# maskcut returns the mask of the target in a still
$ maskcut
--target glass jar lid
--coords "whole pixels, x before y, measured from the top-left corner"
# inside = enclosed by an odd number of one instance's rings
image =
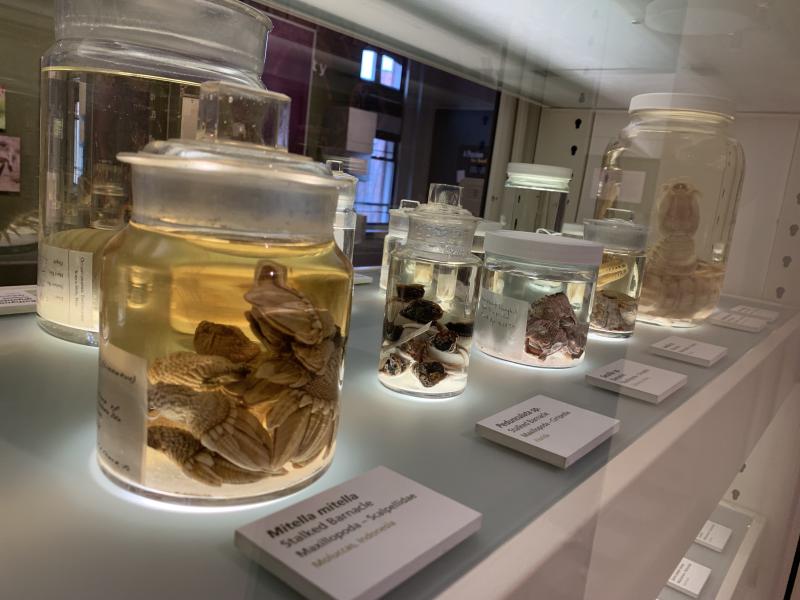
[[[408,199],[402,199],[398,208],[392,209],[389,210],[389,229],[392,231],[407,232],[409,227],[409,214],[418,207],[420,206],[420,202]]]
[[[602,244],[605,248],[633,252],[643,252],[646,246],[648,231],[646,227],[624,219],[590,219],[584,221],[584,239]]]
[[[697,94],[681,93],[648,93],[635,96],[631,99],[628,113],[650,110],[669,110],[710,113],[724,116],[732,119],[735,112],[735,106],[732,100],[724,98]]]
[[[507,172],[509,181],[533,188],[550,189],[567,192],[573,174],[572,169],[564,167],[538,164],[513,162],[507,164]]]
[[[428,203],[419,206],[409,214],[409,225],[408,242],[409,246],[430,253],[452,256],[465,256],[470,254],[478,219],[460,205],[462,187],[443,184],[431,184],[429,190]]]
[[[337,210],[343,210],[352,209],[355,199],[358,178],[345,172],[343,166],[343,161],[339,160],[327,160],[325,164],[331,171],[333,176],[340,184]]]
[[[484,248],[487,253],[498,254],[532,264],[543,263],[557,265],[572,265],[594,267],[598,267],[602,261],[603,246],[598,243],[556,235],[519,231],[501,230],[487,233]]]

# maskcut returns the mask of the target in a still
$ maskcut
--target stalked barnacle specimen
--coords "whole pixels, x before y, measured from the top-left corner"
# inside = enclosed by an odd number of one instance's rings
[[[416,363],[413,368],[413,372],[417,377],[422,385],[427,388],[435,386],[443,380],[447,375],[444,365],[437,361],[426,361]]]
[[[444,313],[441,307],[436,303],[432,301],[423,299],[417,299],[412,301],[404,308],[400,311],[400,315],[412,321],[419,323],[427,323],[441,319]]]
[[[525,351],[543,361],[552,355],[559,353],[570,359],[578,359],[583,353],[587,337],[588,325],[580,325],[567,297],[562,291],[541,298],[534,302],[529,309],[526,331]]]
[[[233,362],[240,363],[248,362],[260,354],[260,347],[248,338],[238,327],[206,321],[202,321],[196,328],[193,342],[195,350],[198,354],[218,356],[226,358]]]
[[[451,352],[455,350],[458,338],[458,335],[454,332],[446,328],[442,327],[431,340],[431,344],[438,350],[445,352]]]
[[[407,302],[423,298],[425,293],[424,285],[418,284],[397,284],[396,286],[398,299]]]
[[[401,325],[397,325],[385,319],[383,323],[383,329],[384,339],[391,342],[396,342],[400,337],[403,332],[403,328]]]
[[[474,327],[473,322],[457,322],[456,321],[445,323],[445,327],[457,334],[460,337],[467,338],[471,338],[473,335],[473,331]]]
[[[379,368],[379,371],[390,376],[395,376],[404,372],[409,367],[409,361],[396,353],[390,353],[381,360]]]

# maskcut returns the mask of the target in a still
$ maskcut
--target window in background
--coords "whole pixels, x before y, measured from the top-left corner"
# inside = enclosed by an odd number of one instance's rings
[[[402,64],[390,56],[384,54],[381,57],[381,65],[380,82],[381,84],[394,89],[399,90],[401,86],[403,71]]]
[[[364,49],[361,55],[360,79],[368,81],[375,81],[375,74],[377,62],[377,54],[374,50]]]
[[[355,208],[356,212],[365,215],[368,224],[388,224],[389,210],[391,208],[395,169],[395,142],[375,137],[373,141],[373,151],[369,161],[367,180],[359,182],[356,193]]]

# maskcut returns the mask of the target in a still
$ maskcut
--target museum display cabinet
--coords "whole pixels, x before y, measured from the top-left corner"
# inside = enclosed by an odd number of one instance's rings
[[[800,150],[800,48],[796,39],[800,10],[790,1],[659,0],[440,2],[281,0],[182,0],[163,6],[140,0],[123,9],[106,0],[0,1],[0,49],[20,60],[0,70],[0,204],[0,267],[31,259],[31,233],[39,225],[46,271],[35,314],[35,289],[0,285],[0,509],[0,598],[310,598],[625,600],[800,600],[797,568],[800,527]],[[314,513],[307,505],[330,489],[387,476],[380,466],[400,474],[416,491],[366,515],[369,498],[343,492]],[[103,233],[98,248],[63,246],[92,256],[73,265],[46,245],[85,230]],[[52,303],[59,279],[82,299],[57,309],[82,321],[58,319]],[[446,539],[431,537],[464,512],[470,521]],[[456,501],[449,510],[414,511],[421,502]],[[26,147],[43,139],[39,158]]]

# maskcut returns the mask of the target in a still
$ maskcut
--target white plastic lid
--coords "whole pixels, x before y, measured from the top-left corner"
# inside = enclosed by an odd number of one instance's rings
[[[589,266],[598,267],[602,261],[603,246],[593,242],[556,235],[552,235],[519,231],[502,231],[487,232],[484,247],[486,252],[515,258],[526,262],[556,264]]]
[[[500,222],[481,219],[478,223],[475,234],[477,236],[485,236],[488,232],[492,231],[496,231],[502,229],[502,225]]]
[[[552,178],[566,179],[568,183],[572,179],[573,171],[569,168],[549,165],[535,164],[512,162],[507,164],[507,172],[510,177],[513,174]]]
[[[645,110],[682,110],[718,114],[732,118],[735,113],[735,106],[732,100],[719,97],[685,93],[648,93],[635,96],[630,100],[629,113]]]

